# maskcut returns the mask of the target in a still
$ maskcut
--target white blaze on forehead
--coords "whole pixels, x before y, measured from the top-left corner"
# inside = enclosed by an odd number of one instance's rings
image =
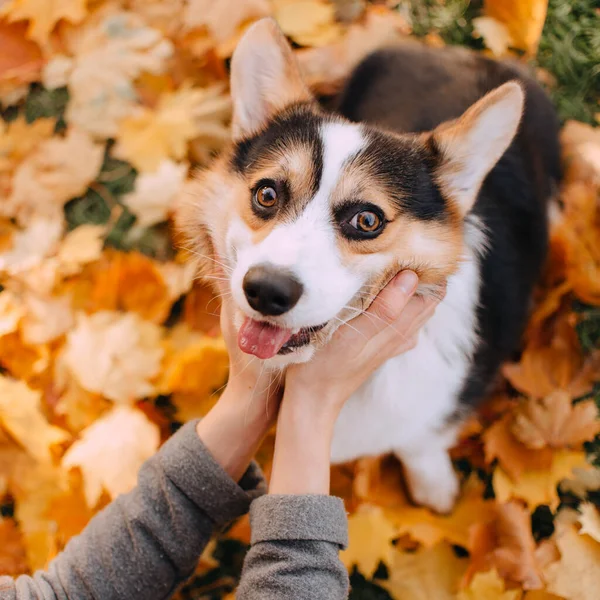
[[[275,227],[264,240],[255,245],[242,241],[244,236],[234,234],[234,243],[238,251],[238,261],[232,280],[232,292],[237,302],[250,316],[256,316],[246,302],[242,288],[243,277],[249,268],[257,264],[266,263],[279,266],[293,273],[304,287],[304,292],[297,305],[279,320],[292,328],[318,325],[335,317],[351,299],[364,283],[364,275],[351,270],[343,264],[337,244],[337,231],[332,219],[330,197],[346,165],[366,144],[360,126],[347,123],[327,123],[322,125],[320,133],[323,149],[323,169],[317,192],[295,221],[283,223]]]

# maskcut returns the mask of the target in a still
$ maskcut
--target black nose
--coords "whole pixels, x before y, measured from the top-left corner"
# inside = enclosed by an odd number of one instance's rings
[[[297,303],[303,292],[303,285],[287,272],[267,265],[257,265],[249,269],[243,280],[243,289],[248,302],[253,309],[266,316],[278,316],[292,309]]]

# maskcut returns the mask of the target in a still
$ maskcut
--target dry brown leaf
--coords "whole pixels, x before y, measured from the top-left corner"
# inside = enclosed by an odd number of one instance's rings
[[[47,462],[51,460],[50,448],[67,440],[69,436],[67,432],[48,423],[41,411],[41,393],[30,388],[23,382],[0,375],[0,424],[9,435],[34,459],[41,462]]]
[[[541,400],[531,399],[524,401],[514,414],[511,430],[515,437],[529,448],[537,450],[547,447],[554,448],[579,448],[583,442],[591,440],[600,430],[600,420],[598,420],[598,410],[593,400],[583,401],[573,405],[571,396],[565,391],[557,390]]]
[[[85,17],[87,13],[86,6],[87,0],[62,0],[58,3],[54,0],[10,0],[0,8],[0,16],[5,16],[9,22],[28,21],[29,25],[26,36],[42,45],[47,44],[50,34],[60,20],[65,20],[75,24],[80,23]]]
[[[505,583],[494,569],[485,573],[477,573],[467,588],[460,591],[456,597],[456,600],[520,600],[523,593],[519,590],[506,590]]]
[[[83,476],[85,497],[89,507],[94,508],[105,489],[113,499],[118,495],[130,491],[136,484],[138,471],[144,461],[151,457],[158,448],[160,440],[158,427],[147,419],[141,411],[127,406],[116,406],[83,432],[80,439],[73,444],[63,456],[62,467],[68,470],[74,467],[80,467]]]
[[[558,523],[554,538],[561,554],[560,560],[548,566],[544,572],[547,583],[547,590],[567,600],[596,600],[600,586],[600,544],[588,536],[579,534],[574,525],[565,525]]]
[[[354,514],[349,517],[349,547],[340,553],[340,558],[349,570],[355,565],[366,578],[371,578],[375,572],[380,562],[390,566],[393,560],[393,547],[391,543],[396,534],[396,530],[387,518],[380,507],[363,504]]]
[[[579,508],[581,514],[579,521],[582,526],[579,534],[586,534],[593,538],[595,541],[600,543],[600,513],[594,504],[587,502],[589,503],[583,503]]]
[[[459,583],[467,565],[467,559],[458,558],[449,544],[441,543],[431,548],[419,550],[413,553],[394,551],[392,563],[389,567],[389,578],[380,584],[397,600],[454,600]]]
[[[176,92],[162,96],[156,109],[139,108],[133,116],[125,118],[121,123],[114,152],[115,156],[128,161],[141,171],[155,171],[164,160],[170,158],[180,161],[186,157],[188,149],[188,143],[193,139],[201,137],[208,146],[218,150],[229,138],[229,128],[225,125],[230,115],[230,99],[223,94],[223,88],[220,84],[211,87],[203,88],[182,87]]]
[[[530,54],[535,54],[546,18],[548,0],[485,0],[484,5],[486,14],[504,24],[508,29],[515,47],[526,51]]]
[[[102,164],[104,153],[104,146],[95,142],[84,132],[71,127],[64,138],[54,137],[41,143],[17,168],[14,174],[12,192],[2,208],[3,215],[17,218],[24,225],[29,224],[34,216],[62,221],[63,206],[68,200],[85,192],[90,182],[94,180]]]
[[[552,462],[550,468],[543,470],[527,470],[521,473],[518,481],[513,481],[501,467],[497,467],[494,472],[492,481],[497,500],[502,503],[506,502],[514,498],[525,501],[531,510],[540,505],[549,505],[553,510],[558,506],[559,500],[556,488],[561,481],[571,476],[575,468],[588,469],[592,467],[587,463],[585,453],[578,451],[561,450],[553,453]]]
[[[474,573],[494,569],[499,573],[502,578],[520,586],[524,589],[541,589],[543,585],[541,566],[536,555],[536,545],[531,532],[530,519],[530,513],[521,505],[515,502],[495,505],[495,514],[493,520],[475,525],[471,532],[470,540],[468,548],[471,556],[471,562],[466,576],[468,582],[473,577]]]
[[[108,312],[99,312],[90,316],[78,315],[77,326],[69,332],[64,352],[64,362],[83,389],[100,394],[116,402],[130,403],[137,399],[154,393],[154,385],[149,381],[159,373],[163,350],[161,346],[161,330],[156,326],[139,318],[135,313],[123,314]]]

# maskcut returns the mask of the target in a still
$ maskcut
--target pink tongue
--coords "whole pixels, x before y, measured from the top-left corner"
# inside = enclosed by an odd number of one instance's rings
[[[258,358],[265,359],[275,356],[286,342],[290,339],[292,333],[290,329],[284,329],[265,323],[246,318],[238,333],[238,345],[243,352],[257,356]]]

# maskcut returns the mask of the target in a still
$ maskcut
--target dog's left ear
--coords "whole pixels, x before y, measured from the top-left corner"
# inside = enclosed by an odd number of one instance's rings
[[[266,18],[253,24],[244,35],[238,44],[232,58],[231,69],[231,93],[233,101],[233,138],[239,139],[257,132],[277,112],[291,103],[311,100],[312,96],[303,81],[295,58],[291,48],[276,22],[272,19]]]
[[[436,172],[440,186],[445,193],[455,204],[463,216],[471,210],[484,179],[507,149],[517,132],[524,106],[524,93],[520,84],[511,80],[486,95],[467,110],[458,120],[440,125],[431,135],[434,146],[439,153],[439,165]]]

